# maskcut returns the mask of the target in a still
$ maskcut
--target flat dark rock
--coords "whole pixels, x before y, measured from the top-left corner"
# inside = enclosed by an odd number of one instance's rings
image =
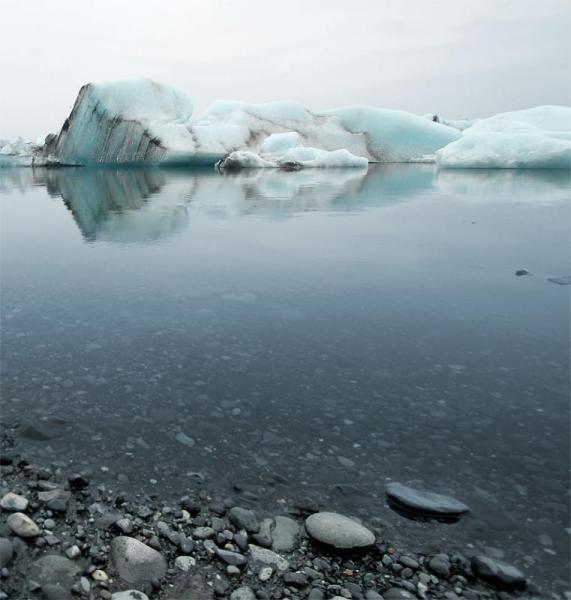
[[[180,600],[183,598],[186,600],[214,600],[214,590],[209,586],[205,577],[202,573],[192,573],[192,574],[181,576],[177,579],[172,588],[169,589],[164,600]]]
[[[524,589],[526,586],[526,579],[522,572],[515,567],[502,561],[483,556],[477,556],[472,559],[471,563],[472,569],[477,576],[499,588],[511,590]]]
[[[69,592],[76,579],[81,572],[81,566],[62,556],[49,554],[42,557],[35,561],[30,567],[29,576],[30,579],[36,581],[42,586],[44,593],[49,598],[66,598],[70,596]]]
[[[427,515],[445,516],[452,517],[459,516],[469,511],[469,507],[457,500],[451,497],[435,493],[422,491],[397,483],[392,483],[386,486],[386,494],[390,501],[406,510]]]
[[[40,420],[36,422],[24,422],[19,428],[17,433],[21,437],[28,439],[39,441],[46,441],[63,436],[66,432],[66,421],[56,417],[48,417],[48,418]]]

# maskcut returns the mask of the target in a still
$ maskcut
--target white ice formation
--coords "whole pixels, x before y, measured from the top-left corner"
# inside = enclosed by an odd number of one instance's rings
[[[47,136],[44,145],[0,143],[0,166],[57,164],[64,165],[213,165],[220,161],[223,168],[268,167],[294,168],[309,167],[362,167],[371,162],[436,162],[443,168],[569,168],[571,161],[571,108],[548,106],[502,114],[482,120],[452,120],[428,118],[401,111],[361,106],[351,106],[313,112],[294,102],[275,102],[254,104],[232,101],[215,101],[200,118],[192,118],[193,101],[187,94],[149,80],[135,80],[100,84],[88,84],[82,87],[71,113],[57,136]]]
[[[0,167],[5,166],[44,166],[49,163],[43,151],[43,146],[45,142],[39,144],[35,144],[30,142],[25,142],[21,137],[16,140],[11,142],[7,140],[0,139]]]
[[[478,121],[465,130],[461,138],[441,148],[436,154],[438,165],[444,168],[512,168],[567,169],[571,168],[571,108],[560,106],[543,106],[529,109],[504,113]]]
[[[316,148],[303,146],[303,137],[296,132],[270,134],[260,146],[258,153],[240,150],[232,152],[218,164],[220,170],[226,170],[240,168],[273,168],[277,167],[288,170],[294,170],[304,167],[344,167],[367,168],[368,162],[367,158],[354,155],[345,149],[327,151]]]

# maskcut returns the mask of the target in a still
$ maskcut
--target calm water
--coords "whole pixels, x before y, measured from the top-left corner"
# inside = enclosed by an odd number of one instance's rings
[[[111,488],[163,494],[170,501],[199,486],[276,514],[305,494],[329,508],[386,522],[388,537],[413,549],[479,550],[514,562],[549,590],[566,589],[569,537],[569,289],[545,279],[570,274],[569,175],[544,172],[435,172],[431,165],[374,167],[366,174],[356,171],[252,172],[230,177],[208,172],[67,169],[0,171],[0,199],[2,220],[3,419],[9,426],[51,415],[67,420],[62,436],[48,441],[19,440],[20,447],[36,460],[94,467]],[[392,480],[455,496],[471,506],[472,514],[455,525],[412,522],[387,508],[383,489]],[[180,431],[196,441],[192,448],[174,438]],[[530,269],[534,276],[515,277],[520,268]]]

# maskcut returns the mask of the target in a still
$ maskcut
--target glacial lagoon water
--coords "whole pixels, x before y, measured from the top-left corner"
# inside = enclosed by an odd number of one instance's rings
[[[570,286],[547,281],[570,274],[569,174],[543,171],[437,171],[430,165],[393,165],[360,170],[254,171],[225,176],[209,171],[112,170],[104,169],[0,170],[2,354],[2,419],[5,429],[51,417],[61,419],[48,439],[17,438],[17,448],[33,460],[95,470],[94,478],[113,489],[160,495],[172,502],[194,489],[204,489],[276,515],[307,495],[326,508],[384,522],[388,538],[413,550],[479,551],[514,563],[547,591],[567,589],[569,554],[569,432]],[[388,508],[383,489],[392,480],[453,496],[469,505],[472,512],[455,524],[412,521]],[[532,275],[515,276],[517,269],[528,269]]]

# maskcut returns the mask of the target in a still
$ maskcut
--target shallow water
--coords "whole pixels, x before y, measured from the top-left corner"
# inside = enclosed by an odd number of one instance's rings
[[[171,501],[200,486],[275,514],[304,494],[320,500],[324,507],[386,522],[388,538],[415,550],[482,551],[515,563],[547,590],[567,589],[569,554],[569,287],[546,280],[570,274],[569,176],[565,173],[503,171],[439,172],[429,165],[372,167],[367,175],[359,171],[246,172],[232,177],[199,171],[55,169],[0,170],[2,246],[2,416],[8,426],[52,415],[67,420],[61,436],[47,441],[19,439],[19,447],[35,460],[96,467],[111,488],[161,494]],[[458,524],[420,523],[404,518],[385,505],[384,486],[391,480],[458,497],[473,509]],[[181,431],[197,443],[189,448],[174,438]],[[524,267],[534,275],[518,277],[513,273]]]

